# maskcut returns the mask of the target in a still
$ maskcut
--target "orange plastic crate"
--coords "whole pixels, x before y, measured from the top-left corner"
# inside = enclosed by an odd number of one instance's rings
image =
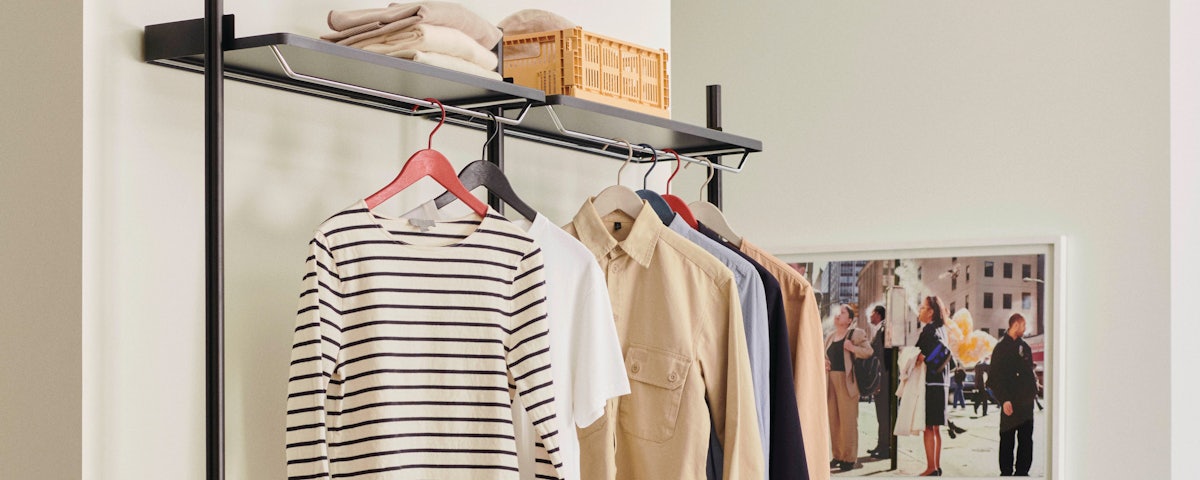
[[[669,95],[668,56],[665,50],[653,50],[626,42],[587,32],[580,27],[576,28],[503,37],[506,48],[503,75],[514,79],[515,84],[543,90],[549,95],[563,94],[644,113],[669,118]]]

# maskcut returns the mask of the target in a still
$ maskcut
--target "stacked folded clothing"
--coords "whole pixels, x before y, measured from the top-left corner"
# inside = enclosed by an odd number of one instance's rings
[[[501,21],[499,25],[505,35],[518,35],[567,29],[574,28],[577,24],[553,12],[537,9],[525,9],[512,14]],[[505,45],[504,50],[505,59],[518,59],[536,57],[540,54],[540,46],[536,44]]]
[[[500,80],[500,75],[494,71],[498,62],[496,55],[491,51],[502,37],[501,30],[457,3],[435,1],[405,4],[391,4],[385,8],[344,11],[330,11],[327,24],[334,32],[321,36],[322,39],[357,48]]]

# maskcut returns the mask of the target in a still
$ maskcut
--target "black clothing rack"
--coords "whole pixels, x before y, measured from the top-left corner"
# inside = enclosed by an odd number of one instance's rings
[[[707,193],[709,202],[721,207],[721,171],[741,172],[750,153],[762,151],[761,141],[722,132],[720,124],[720,86],[709,86],[707,128],[561,95],[546,96],[542,91],[352,48],[288,33],[278,33],[238,38],[234,36],[234,16],[224,14],[222,0],[205,0],[205,18],[145,26],[144,61],[205,75],[205,209],[206,479],[224,480],[224,361],[223,80],[228,79],[424,118],[441,112],[423,98],[437,98],[447,106],[447,123],[488,132],[487,160],[503,168],[503,140],[512,137],[600,156],[624,160],[627,145],[615,139],[631,139],[638,163],[653,161],[650,154],[674,158],[665,152],[636,146],[639,142],[677,151],[684,161],[704,163],[715,171]],[[721,164],[722,156],[741,155],[736,166]],[[499,200],[489,193],[489,204],[501,210]],[[502,55],[502,44],[497,46],[497,55]]]

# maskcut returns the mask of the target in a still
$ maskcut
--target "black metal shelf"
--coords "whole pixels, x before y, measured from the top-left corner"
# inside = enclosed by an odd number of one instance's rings
[[[544,101],[546,95],[539,90],[407,60],[387,56],[290,33],[274,33],[240,38],[225,37],[225,78],[402,113],[410,113],[413,104],[349,89],[317,84],[290,77],[272,49],[277,49],[294,72],[343,84],[416,99],[435,98],[447,105],[469,109],[493,106],[511,106],[515,108]],[[201,19],[146,26],[144,41],[145,61],[203,74],[204,50]],[[225,32],[232,32],[232,15],[225,15]]]
[[[693,156],[743,154],[763,151],[761,141],[695,125],[611,106],[566,95],[546,96],[545,105],[550,108],[535,108],[522,123],[509,129],[566,142],[604,146],[601,142],[588,140],[582,136],[593,136],[609,139],[623,138],[638,143],[647,143],[659,149],[671,148],[683,155]],[[563,134],[562,129],[567,129],[572,132]]]
[[[564,95],[547,96],[540,90],[379,54],[290,33],[276,33],[237,38],[233,37],[233,15],[223,16],[225,78],[410,115],[429,115],[433,110],[411,111],[416,104],[402,99],[437,98],[446,105],[474,112],[502,108],[507,118],[506,135],[545,144],[610,157],[624,158],[624,150],[615,139],[648,144],[659,150],[674,149],[691,161],[700,161],[697,156],[741,155],[741,161],[735,166],[717,166],[722,170],[739,172],[749,154],[762,151],[762,141]],[[203,18],[146,26],[143,53],[147,62],[199,73],[204,73]],[[448,112],[452,124],[483,130],[488,122],[469,121],[467,116]],[[642,154],[649,152],[635,147]]]

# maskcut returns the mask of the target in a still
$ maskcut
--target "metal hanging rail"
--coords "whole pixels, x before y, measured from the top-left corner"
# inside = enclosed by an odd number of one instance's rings
[[[303,74],[294,71],[280,52],[279,47],[272,44],[269,48],[285,74],[292,79],[388,99],[426,108],[431,110],[413,112],[417,115],[440,113],[441,108],[431,102],[425,100],[346,83]],[[500,123],[507,125],[519,125],[532,105],[532,103],[526,102],[517,118],[513,119],[449,105],[441,105],[446,112]],[[486,104],[477,106],[492,106]]]
[[[648,155],[672,158],[676,156],[681,160],[707,166],[732,173],[740,173],[750,152],[741,148],[709,152],[710,155],[717,156],[736,153],[742,153],[743,155],[737,167],[725,166],[689,156],[670,153],[662,150],[635,145],[630,146],[623,142],[572,130],[565,127],[551,105],[545,105],[545,109],[559,134],[573,138],[615,147],[630,148],[634,151]]]

